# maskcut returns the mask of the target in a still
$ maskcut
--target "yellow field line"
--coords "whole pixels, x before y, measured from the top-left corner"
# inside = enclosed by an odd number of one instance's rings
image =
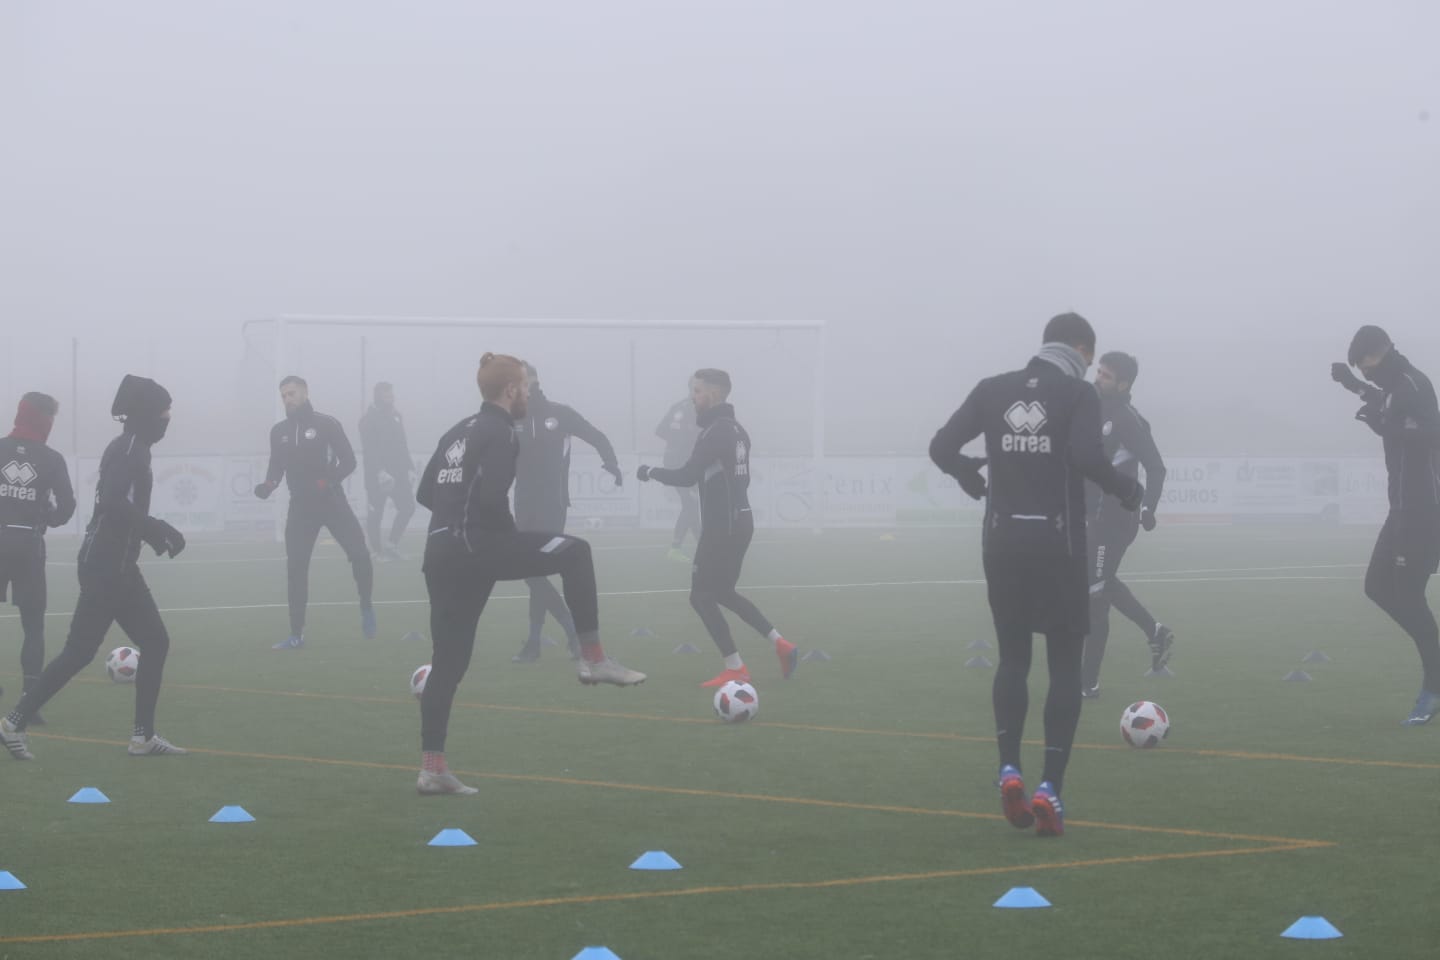
[[[0,944],[29,944],[195,935],[406,919],[432,916],[609,903],[645,901],[683,897],[845,888],[891,883],[929,881],[995,875],[1140,864],[1192,859],[1267,854],[1312,848],[1314,843],[1300,842],[1284,845],[1144,855],[1025,865],[1016,865],[844,878],[816,881],[796,881],[698,887],[676,890],[597,894],[325,916],[318,916],[189,927],[177,927],[0,937]]]
[[[466,770],[456,770],[459,775],[502,781],[585,787],[691,797],[785,804],[857,811],[984,820],[1004,820],[1001,814],[775,795],[646,784],[637,784],[579,778]],[[1163,834],[1205,839],[1235,840],[1292,846],[1318,847],[1334,845],[1327,841],[1177,828],[1072,820],[1070,825],[1119,831]],[[415,771],[415,766],[385,762],[314,757],[191,747],[192,753],[265,761],[291,762],[372,769]],[[126,742],[48,733],[32,733],[36,737],[71,742],[121,746]]]
[[[1364,767],[1427,770],[1440,770],[1440,763],[1430,762],[1324,757],[1273,752],[1179,748],[1167,745],[1165,753],[1212,758],[1342,765]],[[500,712],[633,720],[679,724],[714,725],[712,718],[674,717],[650,714],[568,708],[457,702],[456,707]],[[755,721],[753,725],[782,730],[993,744],[994,738],[941,732],[903,731],[764,721]],[[366,703],[413,705],[413,698],[367,696],[191,684],[169,684],[168,688],[249,695],[258,695]],[[1122,744],[1096,744],[1076,743],[1074,749],[1127,752],[1135,749]],[[108,685],[106,680],[85,680],[92,683]],[[1034,745],[1041,745],[1041,741],[1026,741]]]

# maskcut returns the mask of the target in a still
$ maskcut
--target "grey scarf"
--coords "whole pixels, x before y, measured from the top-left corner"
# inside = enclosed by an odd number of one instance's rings
[[[1051,342],[1043,345],[1035,358],[1054,365],[1067,375],[1079,379],[1083,378],[1088,366],[1079,351],[1068,345],[1056,342]]]

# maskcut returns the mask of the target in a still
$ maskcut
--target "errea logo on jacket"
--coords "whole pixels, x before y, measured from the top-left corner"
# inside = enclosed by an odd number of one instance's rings
[[[462,437],[452,443],[445,452],[446,467],[438,471],[437,483],[444,484],[461,482],[463,474],[463,463],[466,451],[466,439]]]
[[[1036,401],[1017,401],[1005,411],[1004,420],[1013,432],[1001,436],[1001,447],[1004,452],[1049,454],[1052,450],[1051,437],[1037,434],[1049,421],[1042,402]]]

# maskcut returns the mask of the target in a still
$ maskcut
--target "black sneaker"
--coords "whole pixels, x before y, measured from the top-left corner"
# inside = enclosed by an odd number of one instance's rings
[[[1165,668],[1172,656],[1172,650],[1175,639],[1174,631],[1162,624],[1157,623],[1154,634],[1150,640],[1149,645],[1152,656],[1151,672],[1158,673]]]
[[[538,649],[532,649],[528,645],[521,648],[511,659],[511,663],[529,663],[538,661],[541,658]]]
[[[1083,699],[1098,699],[1100,696],[1100,685],[1097,681],[1093,686],[1087,687],[1082,686],[1081,695]]]

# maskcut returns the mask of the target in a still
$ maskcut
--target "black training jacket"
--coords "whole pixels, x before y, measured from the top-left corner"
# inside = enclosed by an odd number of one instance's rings
[[[153,485],[150,445],[139,440],[133,433],[124,432],[110,443],[102,455],[95,495],[94,510],[77,558],[80,568],[100,573],[116,574],[136,564],[142,544],[142,534],[149,515]]]
[[[378,485],[378,474],[383,470],[401,484],[406,484],[413,468],[402,415],[394,407],[382,408],[373,404],[359,422],[364,477],[367,487],[372,489]]]
[[[1139,467],[1145,470],[1145,496],[1142,510],[1148,510],[1153,515],[1160,501],[1167,470],[1154,441],[1150,424],[1133,406],[1129,393],[1100,396],[1101,433],[1105,455],[1118,471],[1128,476],[1138,478]],[[1086,482],[1087,514],[1093,520],[1099,513],[1105,497],[1097,484]],[[1118,503],[1103,503],[1106,515],[1121,511]]]
[[[536,387],[530,391],[526,418],[518,423],[519,454],[516,470],[515,506],[517,514],[524,516],[562,510],[569,507],[569,473],[571,437],[577,437],[594,448],[608,469],[618,469],[615,451],[607,437],[571,407],[551,401]]]
[[[500,406],[485,402],[478,413],[458,423],[443,436],[422,474],[417,493],[418,502],[431,511],[429,544],[435,544],[441,535],[457,540],[468,550],[474,551],[485,532],[508,532],[516,529],[508,498],[509,490],[514,480],[519,446],[514,418]]]
[[[272,428],[270,439],[270,456],[266,481],[274,488],[284,476],[293,500],[309,501],[341,495],[341,482],[355,470],[357,463],[353,449],[339,421],[333,417],[318,413],[308,402]]]
[[[1092,479],[1108,494],[1124,497],[1133,495],[1137,481],[1116,471],[1105,456],[1101,438],[1098,396],[1092,384],[1068,375],[1049,362],[1036,358],[1025,368],[982,380],[932,440],[930,457],[942,471],[953,475],[968,468],[960,448],[983,434],[989,463],[989,489],[983,531],[983,548],[986,553],[1081,557],[1085,556],[1085,478]]]
[[[701,431],[688,460],[679,468],[651,468],[648,474],[650,478],[671,486],[700,485],[702,535],[728,533],[750,508],[748,497],[751,443],[747,432],[735,419],[733,405],[722,402],[699,415],[697,421]]]
[[[66,462],[63,456],[44,443],[12,436],[0,438],[0,528],[24,531],[28,529],[41,536],[47,528],[63,526],[74,514],[76,500]]]

